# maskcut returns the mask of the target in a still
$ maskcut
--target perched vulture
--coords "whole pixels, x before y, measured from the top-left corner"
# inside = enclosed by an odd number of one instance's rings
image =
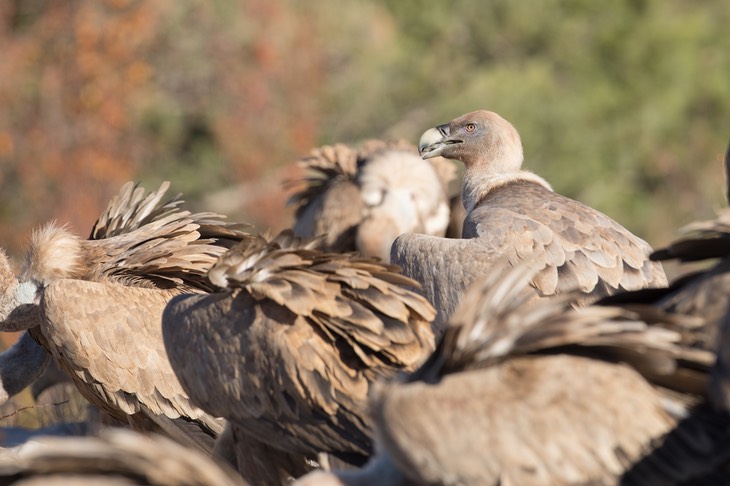
[[[358,251],[365,256],[376,256],[388,262],[392,242],[401,233],[410,232],[444,236],[451,221],[448,197],[448,185],[455,176],[455,166],[440,158],[428,162],[420,158],[415,147],[404,142],[383,142],[374,140],[365,143],[359,151],[343,144],[320,147],[299,162],[310,174],[302,181],[305,186],[292,196],[291,203],[297,205],[294,233],[299,237],[311,237],[325,235],[325,248],[335,252]]]
[[[463,161],[462,200],[467,213],[461,240],[449,240],[426,235],[408,234],[400,236],[392,246],[391,262],[400,265],[406,274],[421,283],[427,296],[437,309],[436,327],[443,327],[465,291],[474,280],[488,273],[494,261],[504,256],[514,266],[527,262],[538,270],[532,282],[535,296],[544,297],[579,288],[583,295],[578,301],[591,301],[622,289],[634,289],[667,284],[661,264],[648,260],[651,249],[648,244],[602,213],[554,192],[546,181],[533,173],[522,170],[523,152],[519,134],[509,122],[493,112],[477,111],[459,117],[448,123],[426,131],[421,138],[420,149],[423,159],[439,156]]]
[[[187,448],[157,434],[143,435],[126,429],[108,429],[101,432],[100,437],[43,437],[0,456],[0,484],[20,486],[88,486],[102,485],[115,486],[149,485],[162,486],[242,486],[247,485],[237,474],[224,464],[218,463],[196,450]]]
[[[177,439],[211,450],[214,437],[222,430],[222,423],[191,404],[170,367],[162,340],[161,315],[166,303],[176,294],[209,291],[212,287],[207,279],[207,271],[230,246],[250,237],[240,225],[224,222],[219,215],[208,213],[191,213],[179,207],[182,202],[179,196],[162,201],[169,183],[164,183],[157,191],[146,195],[143,189],[128,183],[111,202],[93,227],[90,238],[85,240],[52,223],[34,232],[20,278],[15,280],[7,265],[0,270],[5,291],[0,309],[4,309],[0,330],[29,329],[17,346],[30,346],[35,357],[39,348],[31,346],[29,335],[53,356],[60,369],[70,376],[84,397],[112,417],[143,430],[163,430]]]
[[[404,478],[415,484],[527,484],[531,485],[586,484],[654,484],[678,484],[691,479],[713,477],[719,464],[726,463],[730,454],[725,445],[730,437],[730,421],[727,415],[710,410],[703,402],[714,353],[689,347],[685,341],[696,329],[696,318],[632,311],[617,307],[593,306],[573,310],[568,293],[545,299],[532,306],[525,305],[531,296],[523,291],[537,270],[523,266],[510,269],[496,262],[494,273],[475,283],[463,299],[442,342],[427,362],[411,376],[375,384],[371,397],[371,412],[378,440],[378,455],[363,470],[306,476],[297,484],[404,484]],[[657,385],[659,381],[671,384],[675,389],[669,392]],[[684,400],[700,405],[686,406]]]
[[[224,255],[210,271],[209,278],[219,291],[206,295],[176,296],[168,305],[162,317],[163,336],[174,371],[195,404],[213,415],[227,418],[239,443],[239,460],[251,460],[250,440],[255,439],[268,445],[269,451],[312,457],[325,452],[349,463],[362,464],[372,451],[372,425],[366,411],[368,392],[373,381],[403,371],[414,371],[434,350],[434,336],[429,325],[436,312],[424,298],[407,288],[418,284],[398,273],[397,268],[372,259],[349,254],[328,253],[319,249],[320,240],[301,240],[287,230],[272,239],[263,237],[241,243]],[[306,471],[291,471],[294,477]],[[247,477],[250,482],[266,482]]]

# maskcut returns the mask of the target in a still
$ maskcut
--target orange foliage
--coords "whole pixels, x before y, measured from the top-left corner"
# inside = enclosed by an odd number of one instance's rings
[[[298,9],[284,1],[258,0],[247,2],[150,2],[135,0],[107,0],[103,2],[24,2],[17,0],[0,5],[0,107],[0,233],[0,244],[17,254],[30,228],[52,218],[67,222],[84,234],[112,193],[126,180],[160,174],[175,176],[177,160],[189,157],[184,124],[191,119],[200,121],[211,135],[215,158],[229,167],[218,172],[234,174],[219,183],[251,180],[305,152],[314,144],[318,128],[317,101],[323,74],[317,35]],[[264,203],[256,205],[259,217],[270,218],[273,226],[281,214],[282,196],[267,192]],[[162,135],[149,127],[150,112],[162,120]],[[165,130],[178,130],[174,136],[165,136]],[[200,187],[201,192],[219,187]]]

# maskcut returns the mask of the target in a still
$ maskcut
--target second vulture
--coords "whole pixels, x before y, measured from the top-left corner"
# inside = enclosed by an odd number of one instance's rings
[[[328,250],[340,252],[356,250],[367,256],[376,256],[388,262],[392,242],[400,234],[410,232],[444,236],[449,225],[459,225],[458,212],[451,214],[447,196],[449,183],[455,178],[455,165],[441,158],[424,161],[419,157],[416,147],[402,141],[385,142],[378,140],[369,140],[358,149],[342,144],[320,147],[298,162],[308,173],[290,202],[297,205],[294,233],[301,237],[314,237],[325,234],[324,245]]]

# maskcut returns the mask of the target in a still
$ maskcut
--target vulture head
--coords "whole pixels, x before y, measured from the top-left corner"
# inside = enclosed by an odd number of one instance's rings
[[[363,208],[363,217],[356,231],[357,249],[365,255],[378,257],[388,262],[392,243],[400,234],[412,232],[440,236],[445,234],[449,221],[450,210],[448,204],[448,199],[435,167],[421,159],[414,151],[387,150],[376,153],[362,164],[357,177]]]
[[[523,160],[523,152],[520,136],[512,124],[494,112],[480,110],[463,115],[445,124],[439,125],[426,131],[421,137],[419,143],[419,152],[424,159],[441,156],[463,162],[468,170],[474,166],[493,174],[512,173],[520,170]]]

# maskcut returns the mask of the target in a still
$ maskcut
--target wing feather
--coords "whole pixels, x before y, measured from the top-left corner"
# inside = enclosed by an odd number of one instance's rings
[[[72,377],[84,395],[96,405],[120,418],[139,412],[144,404],[153,413],[175,418],[183,416],[193,419],[201,419],[206,415],[203,411],[191,405],[170,366],[162,339],[160,323],[161,313],[172,294],[157,290],[127,287],[119,284],[89,282],[74,280],[62,280],[50,284],[45,290],[41,301],[42,331],[49,345],[50,351],[60,364]],[[110,401],[100,400],[96,393]]]
[[[163,315],[163,328],[168,352],[183,384],[200,406],[211,413],[226,417],[245,430],[273,446],[300,453],[327,452],[367,455],[371,446],[371,434],[366,401],[369,384],[379,377],[390,376],[399,371],[415,369],[435,347],[429,323],[435,312],[425,299],[397,284],[417,285],[414,281],[394,275],[395,267],[373,260],[316,250],[310,241],[303,241],[285,232],[272,239],[260,238],[255,242],[234,247],[211,269],[211,280],[221,287],[218,293],[206,296],[183,296],[173,299]],[[192,353],[200,358],[194,365],[185,359]]]

